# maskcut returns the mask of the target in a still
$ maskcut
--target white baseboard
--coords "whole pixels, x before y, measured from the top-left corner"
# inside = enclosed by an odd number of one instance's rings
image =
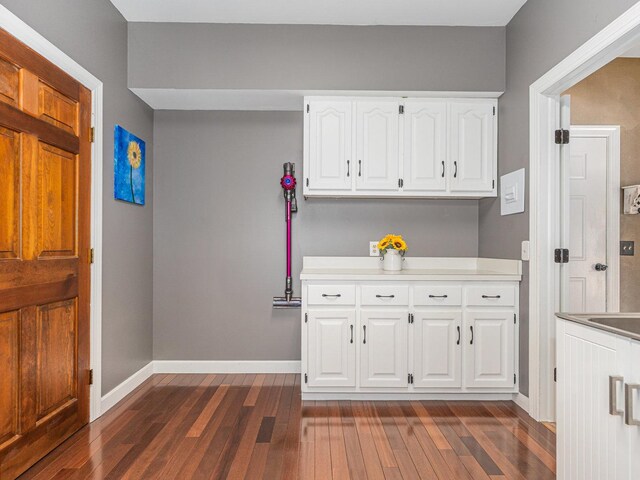
[[[513,395],[513,401],[524,410],[528,413],[529,411],[529,397],[526,396],[521,393],[518,393]]]
[[[151,362],[136,372],[101,398],[100,416],[105,413],[150,377],[154,372],[154,362]]]
[[[153,363],[154,373],[180,373],[203,374],[228,373],[301,373],[301,361],[195,361],[155,360]]]
[[[438,400],[442,401],[447,400],[454,401],[458,400],[487,401],[507,401],[513,399],[513,394],[497,393],[365,393],[360,392],[346,393],[316,392],[302,392],[302,400],[317,401],[340,400],[375,401],[400,401],[423,400]]]

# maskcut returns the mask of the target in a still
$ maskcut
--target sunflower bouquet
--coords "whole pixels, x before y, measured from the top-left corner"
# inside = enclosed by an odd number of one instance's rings
[[[405,254],[408,248],[406,243],[401,235],[388,234],[378,242],[378,248],[380,255],[384,255],[387,250],[397,250],[401,255]]]

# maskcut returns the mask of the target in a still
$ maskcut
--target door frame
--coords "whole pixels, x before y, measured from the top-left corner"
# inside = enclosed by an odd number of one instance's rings
[[[91,123],[95,133],[91,149],[92,165],[91,203],[91,246],[94,250],[94,262],[91,269],[90,322],[90,364],[93,371],[93,383],[90,388],[90,422],[101,416],[101,405],[102,389],[101,385],[102,343],[102,218],[103,164],[103,83],[35,30],[5,7],[0,4],[0,27],[60,68],[91,91],[92,99]]]
[[[607,142],[607,180],[606,189],[607,245],[606,260],[608,267],[606,277],[607,312],[618,312],[620,307],[620,249],[619,245],[620,239],[620,194],[621,190],[620,171],[620,125],[571,125],[570,138],[605,138]],[[563,215],[563,229],[569,232],[568,219]],[[567,288],[563,288],[563,296],[567,294]],[[568,202],[567,194],[561,201]],[[564,298],[566,306],[569,298]],[[564,182],[569,182],[567,177]]]
[[[555,416],[553,370],[555,366],[555,315],[560,303],[560,265],[553,262],[554,249],[561,245],[560,216],[560,157],[561,147],[554,143],[554,131],[560,127],[560,95],[565,91],[623,53],[640,40],[640,3],[637,3],[549,71],[530,86],[530,169],[530,263],[529,322],[529,414],[535,419],[541,421],[553,420]]]

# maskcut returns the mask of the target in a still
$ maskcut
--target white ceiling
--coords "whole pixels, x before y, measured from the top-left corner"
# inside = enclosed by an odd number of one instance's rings
[[[129,22],[172,22],[219,23],[367,25],[448,25],[471,26],[505,26],[527,0],[110,0]]]

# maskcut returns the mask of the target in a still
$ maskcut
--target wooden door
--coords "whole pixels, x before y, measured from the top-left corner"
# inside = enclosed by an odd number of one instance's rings
[[[355,165],[357,173],[356,189],[371,191],[390,191],[399,190],[399,101],[361,101],[356,103],[356,137],[357,165]]]
[[[515,369],[515,335],[514,312],[509,310],[499,311],[465,312],[465,321],[463,340],[465,347],[465,387],[508,388],[513,388],[515,383],[514,379]]]
[[[387,310],[361,311],[361,337],[360,386],[365,387],[408,387],[408,311]]]
[[[0,29],[0,479],[11,479],[16,477],[87,422],[89,418],[89,333],[90,135],[90,91],[4,31]]]
[[[462,331],[462,313],[458,311],[422,312],[418,311],[414,315],[413,327],[414,349],[414,387],[451,388],[457,388],[461,387]]]
[[[335,101],[312,101],[309,105],[309,171],[304,173],[307,175],[308,183],[307,187],[309,191],[352,190],[353,166],[351,154],[352,144],[352,101],[337,100]]]
[[[449,136],[450,165],[449,169],[450,191],[455,192],[492,192],[495,187],[494,183],[496,166],[496,128],[495,101],[478,102],[460,101],[450,103],[449,119],[450,127]]]
[[[447,131],[446,119],[447,105],[446,100],[434,100],[426,101],[418,100],[410,101],[406,100],[404,108],[404,146],[403,155],[404,159],[403,186],[403,191],[422,192],[445,192],[447,187],[446,176],[446,165]]]
[[[356,358],[355,347],[356,343],[355,336],[355,310],[309,310],[309,329],[308,333],[309,351],[309,378],[308,383],[310,387],[326,386],[331,387],[355,387]]]

